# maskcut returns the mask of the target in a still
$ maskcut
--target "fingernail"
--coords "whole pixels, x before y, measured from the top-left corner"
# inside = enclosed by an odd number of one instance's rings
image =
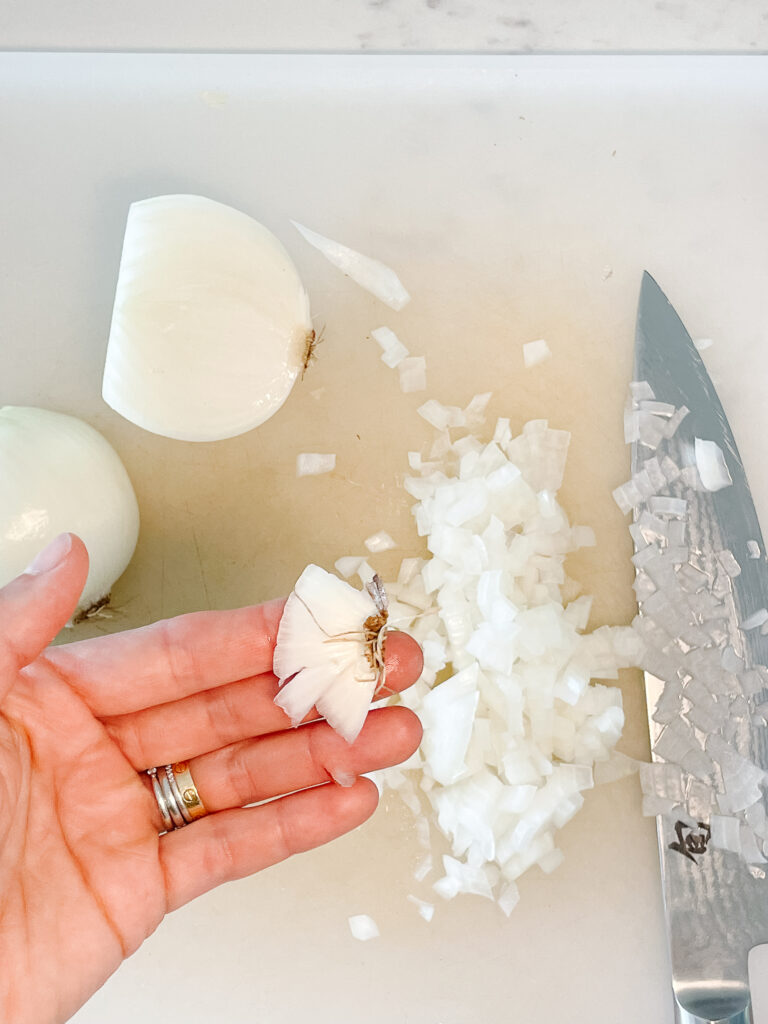
[[[67,533],[62,533],[37,554],[25,571],[28,574],[41,574],[51,571],[61,563],[70,551],[72,544],[71,534]]]

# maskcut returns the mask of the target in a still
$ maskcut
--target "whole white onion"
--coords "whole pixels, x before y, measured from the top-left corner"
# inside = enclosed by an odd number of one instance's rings
[[[76,611],[83,612],[106,599],[116,579],[124,572],[135,550],[139,529],[139,509],[130,479],[117,453],[98,431],[75,417],[39,408],[7,406],[0,408],[0,585],[4,585],[24,570],[36,553],[61,532],[74,532],[84,541],[90,556],[90,571]]]

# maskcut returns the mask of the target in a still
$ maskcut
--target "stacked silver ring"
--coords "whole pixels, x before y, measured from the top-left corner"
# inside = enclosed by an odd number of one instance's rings
[[[156,767],[147,770],[166,833],[185,826],[207,813],[192,779],[186,762]]]

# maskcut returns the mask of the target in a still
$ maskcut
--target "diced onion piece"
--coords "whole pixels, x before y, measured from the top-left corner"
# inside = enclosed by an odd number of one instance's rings
[[[741,823],[740,828],[739,835],[741,847],[741,855],[748,864],[765,864],[767,860],[758,845],[754,831],[746,823]],[[762,877],[765,877],[764,872]]]
[[[512,440],[510,418],[499,417],[497,420],[492,440],[499,445],[504,446]]]
[[[434,904],[430,903],[419,898],[412,894],[408,894],[407,899],[416,906],[420,915],[425,921],[429,922],[433,919],[435,909]]]
[[[735,578],[739,576],[742,570],[738,562],[731,551],[726,549],[718,553],[718,560],[725,571],[730,578]]]
[[[311,246],[316,248],[335,266],[359,285],[396,311],[402,309],[410,300],[410,296],[393,270],[377,260],[367,257],[352,249],[317,233],[292,220],[294,226]]]
[[[742,850],[741,843],[739,819],[730,816],[712,815],[710,819],[711,841],[714,847],[739,854]]]
[[[258,426],[280,409],[305,363],[313,338],[307,295],[287,251],[270,231],[242,212],[197,195],[167,195],[136,202],[129,208],[103,377],[103,400],[125,418],[152,433],[188,441],[211,441],[235,436]]]
[[[668,438],[672,438],[682,422],[689,413],[689,409],[683,405],[676,410],[663,429],[664,436]]]
[[[489,402],[492,396],[492,392],[485,392],[474,395],[464,410],[465,418],[465,422],[468,429],[475,430],[482,426],[485,421],[485,413]]]
[[[426,359],[420,356],[404,358],[398,365],[400,389],[404,393],[413,393],[425,390],[427,386],[426,375]]]
[[[534,341],[528,342],[523,345],[523,352],[524,364],[526,368],[530,368],[544,361],[551,356],[551,351],[548,344],[545,339],[539,339]]]
[[[663,496],[654,496],[649,499],[649,508],[651,512],[656,515],[668,515],[682,518],[686,516],[688,508],[688,503],[686,499]]]
[[[703,338],[699,339],[694,339],[694,345],[699,352],[704,351],[712,346],[713,340],[709,338]]]
[[[447,406],[434,399],[430,399],[417,409],[419,415],[439,431],[443,431],[450,427],[456,427],[464,425],[464,412],[457,407]]]
[[[519,890],[515,882],[510,881],[503,888],[498,898],[498,904],[504,913],[508,916],[510,915],[519,902],[520,897]]]
[[[631,405],[624,410],[624,439],[627,444],[640,440],[640,417],[637,410]]]
[[[640,443],[649,448],[656,449],[662,440],[667,434],[669,421],[663,418],[648,413],[638,412],[638,433]]]
[[[632,381],[629,386],[632,399],[638,403],[644,400],[655,400],[655,395],[651,386],[647,381]]]
[[[356,571],[356,574],[364,587],[371,581],[375,575],[375,571],[365,558],[360,563]]]
[[[703,485],[709,491],[717,491],[732,484],[732,479],[728,470],[723,453],[719,446],[713,441],[705,440],[695,437],[695,450],[696,466]]]
[[[756,540],[748,540],[746,546],[749,559],[759,559],[761,554],[760,550],[760,546]]]
[[[408,350],[393,331],[387,327],[381,327],[371,331],[371,335],[377,342],[382,350],[381,360],[390,368],[398,367],[409,354]]]
[[[609,760],[596,762],[594,769],[594,780],[596,785],[600,785],[621,779],[638,772],[640,762],[617,751],[613,751]]]
[[[674,414],[676,410],[673,404],[652,400],[641,400],[639,403],[639,411],[648,413],[659,416],[670,417]]]
[[[594,530],[588,526],[577,526],[572,527],[572,533],[574,548],[579,548],[595,547],[597,542]]]
[[[401,563],[397,578],[397,582],[405,586],[410,584],[422,566],[423,562],[421,558],[404,558]]]
[[[477,669],[475,665],[458,673],[430,692],[422,703],[422,720],[425,730],[422,749],[433,778],[446,785],[458,780],[464,769],[464,761],[472,730],[473,720],[479,697],[477,686]]]
[[[334,565],[337,572],[343,577],[347,579],[354,575],[357,571],[359,567],[364,560],[364,556],[343,556],[336,561]]]
[[[301,453],[297,456],[296,469],[296,475],[300,477],[310,475],[318,475],[330,472],[335,469],[336,461],[336,455],[332,453]]]
[[[768,622],[768,609],[762,607],[746,618],[740,623],[740,627],[744,630],[749,630],[757,628],[767,622]]]
[[[420,860],[413,872],[413,876],[416,881],[423,881],[430,873],[433,869],[433,861],[432,854],[428,853]]]
[[[377,923],[372,917],[366,914],[350,915],[348,922],[351,933],[355,939],[362,941],[367,941],[374,938],[379,937],[380,933]]]
[[[383,552],[397,547],[397,544],[387,532],[381,530],[365,539],[364,544],[368,551],[374,554]]]

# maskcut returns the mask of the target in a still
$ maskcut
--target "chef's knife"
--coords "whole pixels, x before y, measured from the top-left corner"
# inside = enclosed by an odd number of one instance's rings
[[[683,762],[697,774],[683,773],[683,794],[673,809],[656,817],[676,1019],[681,1024],[753,1024],[747,966],[749,949],[768,940],[768,865],[760,859],[764,816],[761,770],[768,769],[768,744],[765,711],[768,700],[768,639],[759,628],[742,629],[740,625],[768,605],[768,570],[761,532],[741,458],[715,388],[685,327],[654,279],[647,272],[642,280],[636,332],[635,379],[650,386],[635,386],[635,439],[632,444],[632,475],[663,466],[669,483],[656,493],[685,501],[685,512],[668,515],[665,504],[646,499],[635,507],[635,562],[641,565],[636,583],[641,615],[654,655],[653,672],[645,671],[652,748],[692,747]],[[715,491],[704,490],[696,469],[696,438],[717,443],[733,483]],[[725,783],[748,761],[758,789],[745,799],[758,798],[747,812],[743,792],[732,799]],[[713,841],[712,816],[746,840],[746,855],[717,847]],[[671,437],[657,437],[665,422],[673,427],[669,409],[653,402],[690,410]],[[656,508],[656,523],[677,521],[674,536],[653,535],[652,509]],[[711,724],[707,731],[695,709],[706,704]],[[649,550],[651,562],[639,555],[653,539],[660,554]],[[639,532],[642,509],[651,528],[643,535]],[[685,472],[676,480],[672,463]],[[676,560],[673,568],[663,562],[666,555]]]

